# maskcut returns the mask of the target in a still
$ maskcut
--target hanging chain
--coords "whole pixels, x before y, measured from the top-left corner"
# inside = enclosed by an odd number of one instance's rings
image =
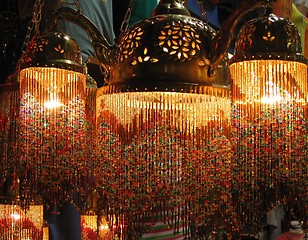
[[[20,70],[20,66],[24,59],[27,48],[31,40],[34,36],[39,36],[40,34],[40,25],[42,17],[42,9],[45,3],[45,0],[36,0],[33,9],[33,14],[31,22],[29,24],[25,38],[25,39],[22,46],[21,56],[18,61],[16,65],[16,69],[15,74],[17,74],[17,78],[19,78],[19,74],[18,74]]]
[[[26,51],[28,49],[26,49],[29,44],[30,41],[33,36],[38,36],[40,33],[40,24],[42,17],[42,9],[44,5],[45,1],[46,0],[36,0],[35,4],[33,8],[33,14],[31,22],[29,24],[24,42],[22,48],[22,56]]]
[[[129,25],[129,21],[131,16],[133,7],[135,2],[135,0],[130,0],[129,6],[127,10],[126,14],[121,25],[120,31],[120,35],[121,34],[126,31]]]
[[[200,15],[202,21],[204,22],[204,19],[206,24],[207,26],[208,24],[208,18],[206,12],[204,8],[204,6],[202,2],[202,0],[197,0],[201,13],[201,17]]]

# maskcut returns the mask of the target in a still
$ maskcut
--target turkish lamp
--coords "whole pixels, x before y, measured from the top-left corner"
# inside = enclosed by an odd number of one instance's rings
[[[228,45],[227,33],[222,31],[217,39],[223,41],[213,45],[214,52],[208,50],[217,33],[205,23],[192,17],[180,1],[165,0],[160,2],[150,18],[137,23],[121,35],[116,46],[111,55],[110,74],[106,85],[97,91],[97,111],[98,153],[102,162],[100,174],[104,180],[102,184],[106,192],[108,207],[106,204],[107,219],[119,219],[114,223],[118,226],[111,231],[123,238],[132,239],[150,230],[156,222],[167,222],[177,237],[192,237],[197,235],[193,226],[199,224],[205,235],[214,237],[217,232],[235,233],[237,226],[222,219],[235,219],[232,212],[230,184],[231,180],[231,145],[229,141],[230,131],[231,103],[228,65],[224,58],[218,65],[217,62]],[[238,10],[237,14],[242,13],[254,4]],[[228,22],[227,31],[233,28],[233,23]],[[235,13],[233,20],[239,17]],[[218,209],[222,210],[219,214]]]
[[[77,180],[72,178],[78,175],[78,166],[82,166],[85,160],[85,86],[86,82],[85,69],[82,60],[80,49],[76,41],[64,34],[59,32],[48,32],[38,36],[34,36],[29,45],[21,64],[19,76],[20,84],[20,92],[21,106],[20,110],[21,140],[21,160],[24,167],[29,170],[25,177],[29,182],[31,186],[37,188],[30,192],[37,192],[48,203],[60,201],[70,197],[69,194],[77,189],[76,184]]]
[[[270,14],[252,20],[244,24],[237,39],[234,56],[231,60],[230,66],[232,105],[232,142],[234,146],[234,184],[234,204],[243,227],[242,231],[246,233],[255,233],[259,231],[264,216],[274,207],[280,204],[286,204],[291,208],[304,209],[304,203],[307,199],[307,179],[305,175],[307,171],[307,122],[306,103],[308,90],[307,77],[307,67],[306,60],[301,53],[302,52],[300,39],[297,28],[289,20]]]
[[[0,235],[2,239],[13,239],[17,238],[24,239],[42,239],[43,235],[43,205],[31,205],[28,209],[24,209],[18,204],[0,204],[0,220],[1,224],[0,231]]]

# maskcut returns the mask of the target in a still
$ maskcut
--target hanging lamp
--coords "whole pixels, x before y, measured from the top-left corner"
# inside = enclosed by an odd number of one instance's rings
[[[233,187],[234,205],[240,219],[242,229],[245,233],[254,234],[261,230],[261,226],[266,220],[266,214],[272,209],[280,205],[284,205],[291,209],[304,209],[298,214],[299,219],[307,219],[307,191],[308,187],[307,176],[307,95],[308,91],[307,78],[307,60],[303,57],[298,29],[288,20],[277,16],[272,13],[248,22],[243,26],[237,39],[235,54],[230,64],[232,101],[232,140],[234,152],[234,183]]]
[[[79,47],[75,41],[65,34],[57,32],[48,32],[38,36],[34,36],[28,47],[21,65],[19,74],[20,84],[20,97],[21,105],[20,109],[21,143],[21,160],[25,168],[30,170],[25,177],[36,188],[33,193],[43,197],[46,203],[59,203],[77,194],[77,186],[80,182],[79,170],[83,168],[86,156],[85,133],[85,71],[82,61]]]
[[[228,79],[218,79],[212,76],[208,58],[209,51],[203,44],[211,39],[214,30],[202,22],[192,17],[181,1],[160,1],[150,18],[136,24],[122,34],[112,54],[108,84],[97,91],[97,115],[98,151],[102,165],[101,172],[106,199],[107,217],[114,235],[122,239],[136,239],[151,230],[153,224],[163,222],[169,226],[174,238],[192,238],[198,236],[214,236],[216,232],[231,232],[234,223],[224,224],[222,220],[218,226],[213,219],[232,219],[232,210],[229,192],[230,145],[228,140],[230,115],[230,98],[228,84]],[[218,212],[219,206],[224,206],[223,210]],[[216,159],[213,155],[220,155]]]

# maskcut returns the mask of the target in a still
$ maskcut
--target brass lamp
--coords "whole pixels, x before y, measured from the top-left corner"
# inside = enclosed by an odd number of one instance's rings
[[[292,22],[271,14],[247,22],[242,28],[237,40],[235,54],[230,64],[232,101],[232,142],[234,146],[234,204],[243,227],[242,231],[253,234],[259,231],[268,211],[279,205],[286,205],[291,209],[306,209],[300,212],[299,218],[307,218],[307,191],[308,186],[307,175],[307,97],[308,90],[307,77],[307,63],[301,52],[301,45],[298,31]]]
[[[78,176],[83,168],[86,156],[85,145],[85,71],[82,61],[79,47],[75,41],[65,34],[57,32],[48,32],[34,37],[31,42],[21,64],[21,70],[19,74],[20,86],[20,97],[21,105],[20,109],[21,161],[22,166],[26,169],[24,178],[28,180],[32,189],[30,194],[41,196],[46,203],[60,203],[65,200],[69,199],[77,193],[77,184],[81,182]]]

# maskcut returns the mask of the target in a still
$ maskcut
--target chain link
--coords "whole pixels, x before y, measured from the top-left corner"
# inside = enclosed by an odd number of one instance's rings
[[[129,6],[127,10],[126,14],[121,25],[120,32],[120,34],[124,33],[127,29],[129,25],[130,18],[132,13],[133,5],[134,7],[135,0],[131,0],[129,4]]]
[[[27,48],[31,40],[34,36],[36,36],[40,35],[40,25],[42,17],[42,9],[45,3],[45,0],[36,0],[33,9],[33,14],[32,19],[29,24],[25,38],[24,43],[23,41],[21,56],[18,61],[16,65],[16,73],[19,73],[20,69],[20,66],[24,59]]]
[[[204,8],[203,2],[201,0],[197,0],[199,7],[199,8],[201,12],[201,16],[200,16],[202,21],[204,22],[204,19],[207,26],[209,22],[208,23],[208,18],[206,12]]]
[[[30,41],[33,36],[36,36],[40,34],[40,24],[42,17],[42,9],[45,2],[45,0],[36,0],[35,4],[33,8],[33,14],[31,22],[29,24],[24,42],[22,48],[22,56],[26,51],[28,49],[26,49],[29,44]]]

